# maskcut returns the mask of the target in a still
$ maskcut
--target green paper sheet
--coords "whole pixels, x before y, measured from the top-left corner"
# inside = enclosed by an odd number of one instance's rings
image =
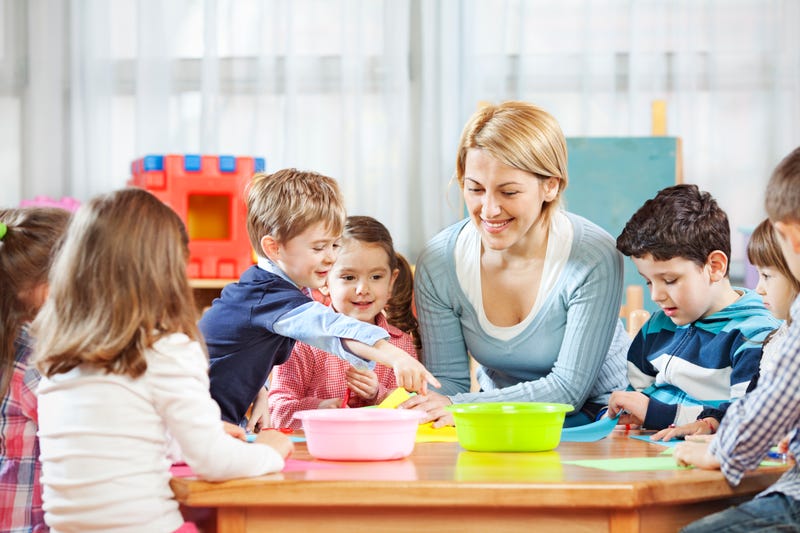
[[[624,458],[609,459],[564,461],[564,464],[568,464],[617,472],[644,471],[667,470],[686,470],[687,467],[678,466],[674,458],[670,456],[658,456],[656,457],[646,457]]]
[[[589,460],[581,460],[565,461],[562,463],[616,472],[671,470],[684,470],[694,468],[693,466],[685,467],[677,465],[674,457],[672,457],[673,448],[669,448],[657,457],[644,457]],[[780,466],[782,463],[775,461],[762,461],[759,466]],[[663,455],[668,451],[670,455]]]

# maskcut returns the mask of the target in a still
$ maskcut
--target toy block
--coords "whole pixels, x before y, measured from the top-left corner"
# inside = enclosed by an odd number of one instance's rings
[[[180,216],[186,226],[189,237],[190,256],[187,271],[190,278],[236,278],[253,263],[253,255],[246,229],[246,206],[244,198],[245,187],[254,173],[265,170],[264,158],[188,154],[182,155],[170,154],[166,155],[148,155],[132,162],[129,185],[144,188],[168,205]]]
[[[22,200],[19,205],[21,207],[32,206],[55,207],[64,209],[73,212],[77,210],[80,204],[80,203],[77,199],[70,197],[63,197],[59,200],[43,195],[34,197],[32,200]]]

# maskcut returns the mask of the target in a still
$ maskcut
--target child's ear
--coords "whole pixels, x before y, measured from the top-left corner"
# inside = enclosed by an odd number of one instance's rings
[[[720,250],[713,250],[708,256],[706,264],[709,268],[711,279],[711,281],[716,282],[720,281],[725,278],[727,272],[728,262],[728,258],[726,254]]]
[[[389,289],[390,295],[393,294],[394,290],[394,286],[399,274],[399,269],[395,268],[392,272],[390,278],[390,282]]]
[[[261,238],[260,243],[261,248],[263,252],[267,258],[274,261],[279,259],[279,255],[280,249],[279,243],[273,236],[268,235]]]

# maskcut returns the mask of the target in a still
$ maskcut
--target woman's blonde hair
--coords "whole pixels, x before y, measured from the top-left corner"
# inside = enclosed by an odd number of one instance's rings
[[[47,376],[63,373],[83,364],[111,373],[139,377],[148,367],[143,353],[163,336],[175,332],[183,332],[193,339],[202,339],[196,325],[197,315],[192,292],[186,274],[186,262],[188,258],[188,237],[184,226],[177,214],[151,194],[142,189],[124,189],[94,198],[82,206],[73,217],[65,240],[51,269],[49,297],[32,326],[32,335],[36,340],[34,358],[39,370]]]
[[[554,200],[543,205],[541,217],[545,223],[561,204],[561,196],[568,183],[566,140],[558,123],[553,116],[537,106],[522,101],[509,101],[496,105],[486,105],[475,112],[464,127],[458,148],[456,166],[456,178],[463,191],[466,159],[469,150],[475,148],[483,150],[497,160],[508,166],[531,173],[539,179],[558,178],[558,191]]]

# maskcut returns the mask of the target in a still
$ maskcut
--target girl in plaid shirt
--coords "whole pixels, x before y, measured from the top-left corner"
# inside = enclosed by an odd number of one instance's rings
[[[328,278],[327,284],[332,306],[336,311],[386,329],[390,336],[389,342],[417,358],[420,350],[416,319],[412,310],[413,275],[407,261],[394,250],[391,235],[385,226],[373,218],[364,216],[350,216],[347,220],[343,235],[341,250]],[[299,410],[366,406],[380,403],[395,387],[395,376],[391,369],[379,365],[373,370],[355,367],[336,357],[302,342],[297,342],[288,361],[274,368],[269,395],[271,422],[274,427],[302,428],[300,421],[294,419],[294,413]]]
[[[686,533],[773,531],[800,531],[800,468],[796,460],[800,455],[800,333],[800,298],[796,298],[790,308],[791,321],[774,364],[764,370],[755,389],[743,398],[733,403],[727,411],[716,435],[708,443],[708,435],[687,436],[687,441],[676,446],[674,455],[678,464],[695,466],[706,469],[719,469],[731,485],[739,485],[745,472],[757,468],[775,441],[782,439],[780,449],[795,458],[792,466],[773,484],[751,500],[691,523],[682,530]],[[796,148],[775,168],[766,190],[765,207],[789,270],[796,279],[800,279],[800,155],[800,148]]]
[[[68,211],[56,208],[33,207],[0,211],[0,531],[13,532],[33,532],[46,531],[43,516],[40,484],[39,444],[37,437],[37,403],[35,393],[40,377],[34,367],[29,367],[28,360],[31,350],[27,329],[27,324],[40,308],[47,293],[47,277],[53,251],[64,232],[70,215]]]

